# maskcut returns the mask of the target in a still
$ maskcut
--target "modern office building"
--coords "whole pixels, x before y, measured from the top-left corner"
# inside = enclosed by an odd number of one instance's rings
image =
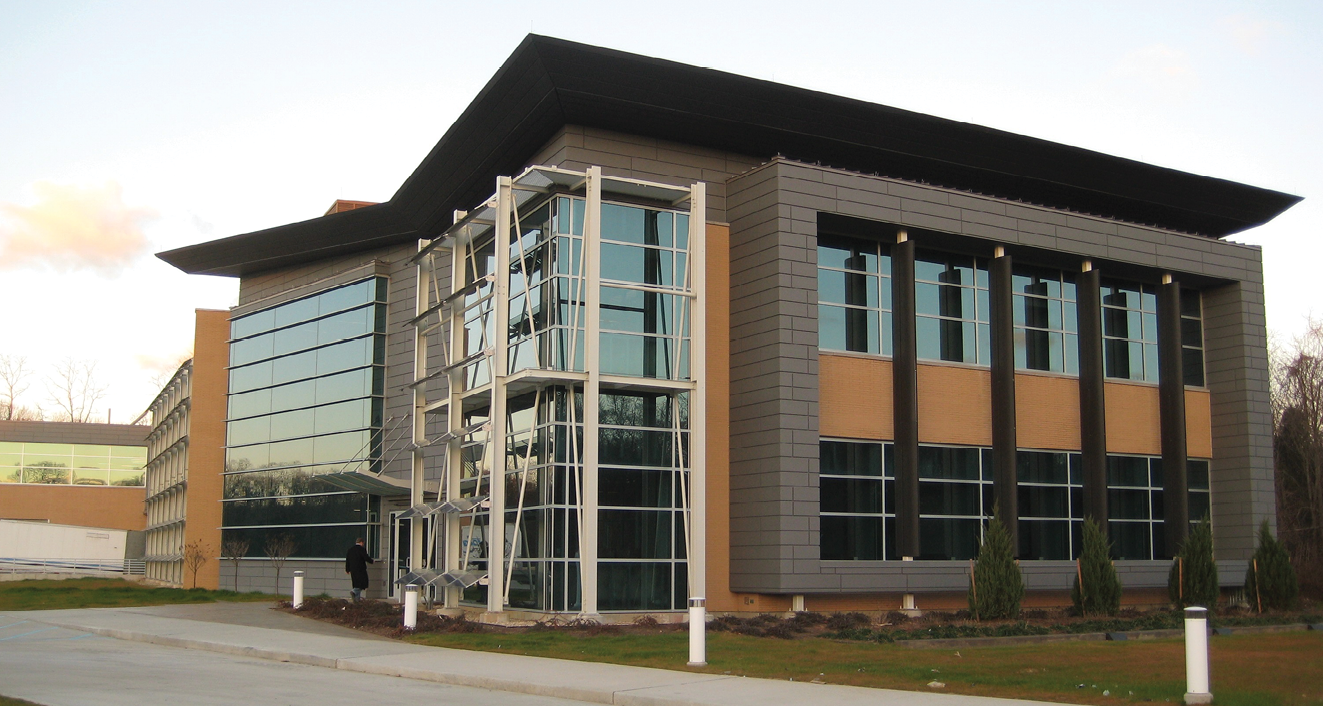
[[[22,421],[2,421],[0,425],[0,519],[45,522],[57,524],[139,531],[144,529],[143,495],[146,427],[130,425]]]
[[[296,562],[325,590],[348,589],[339,562],[357,535],[386,563],[384,580],[406,574],[435,587],[447,604],[502,611],[560,611],[597,614],[679,610],[696,595],[713,611],[888,609],[960,605],[984,522],[997,511],[1013,530],[1033,603],[1061,602],[1074,576],[1082,519],[1106,523],[1131,601],[1165,587],[1168,561],[1192,521],[1210,514],[1225,581],[1240,580],[1259,521],[1275,519],[1261,252],[1227,237],[1267,222],[1299,200],[1292,196],[940,118],[636,55],[530,35],[389,201],[160,254],[185,272],[240,278],[240,303],[232,312],[223,534],[250,539],[256,567],[269,537],[293,538]]]
[[[197,541],[208,557],[197,573],[197,587],[219,588],[221,545],[221,490],[223,478],[229,346],[228,311],[196,310],[194,356],[180,366],[143,415],[150,416],[151,428],[146,438],[149,459],[146,466],[146,578],[175,587],[193,587],[193,575],[185,569],[184,547]]]

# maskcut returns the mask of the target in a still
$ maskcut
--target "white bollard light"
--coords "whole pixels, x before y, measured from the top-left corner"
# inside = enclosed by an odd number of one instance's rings
[[[688,666],[706,666],[705,624],[706,620],[705,601],[703,597],[689,598],[689,657]]]
[[[1185,608],[1185,637],[1187,680],[1187,692],[1184,696],[1184,704],[1210,704],[1214,696],[1210,693],[1207,621],[1207,608],[1193,606]]]
[[[419,592],[419,586],[412,584],[405,586],[404,617],[404,628],[408,630],[415,630],[417,623],[417,615]]]
[[[295,610],[301,608],[304,602],[304,583],[305,571],[295,571],[293,581],[292,606]]]

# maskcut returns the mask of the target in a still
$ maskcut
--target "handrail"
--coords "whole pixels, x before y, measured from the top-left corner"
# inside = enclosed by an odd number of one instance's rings
[[[54,573],[87,573],[91,572],[112,573],[127,575],[144,575],[146,561],[142,559],[113,560],[109,559],[81,558],[22,558],[0,557],[0,573]]]

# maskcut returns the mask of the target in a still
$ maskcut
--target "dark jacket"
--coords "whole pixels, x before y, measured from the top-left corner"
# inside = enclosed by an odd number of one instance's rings
[[[359,589],[366,589],[369,585],[369,578],[366,565],[374,563],[362,545],[354,544],[349,550],[346,557],[345,570],[351,575],[352,587]]]

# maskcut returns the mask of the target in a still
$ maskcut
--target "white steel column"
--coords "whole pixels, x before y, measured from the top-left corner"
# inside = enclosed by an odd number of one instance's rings
[[[462,455],[462,440],[451,439],[447,442],[443,493],[446,500],[452,501],[460,497],[460,481],[463,470]],[[465,567],[460,567],[461,549],[461,514],[452,512],[445,515],[444,572],[456,572]],[[450,320],[449,347],[443,365],[448,365],[464,357],[464,331],[462,314],[456,314],[453,307],[442,312],[441,321]],[[446,375],[448,385],[447,432],[454,432],[464,425],[461,394],[463,385],[455,383],[459,375]],[[450,281],[452,294],[465,285],[465,252],[468,245],[457,238],[451,253]],[[458,608],[462,592],[458,586],[448,586],[445,590],[444,606],[449,609]]]
[[[505,382],[508,372],[510,240],[512,214],[513,178],[506,176],[498,177],[497,192],[497,212],[495,228],[495,264],[493,290],[494,301],[492,326],[494,355],[490,359],[491,398],[490,413],[490,435],[487,446],[490,452],[490,493],[491,503],[488,528],[488,611],[503,612],[505,553],[505,486],[507,433]]]
[[[706,216],[705,182],[698,182],[692,185],[691,199],[689,249],[693,293],[691,334],[690,375],[696,385],[690,403],[690,541],[688,560],[690,581],[689,598],[706,598],[706,409],[707,405],[706,346]]]
[[[585,220],[583,232],[583,244],[586,268],[586,279],[584,296],[586,319],[585,323],[584,364],[588,377],[584,387],[582,517],[583,527],[580,557],[581,613],[592,616],[598,614],[598,518],[599,398],[601,379],[599,360],[600,337],[601,221],[601,167],[591,166],[587,168]]]
[[[410,507],[417,507],[424,502],[425,475],[423,449],[426,431],[426,416],[424,410],[427,398],[425,385],[414,385],[413,390],[411,471],[410,490]],[[423,518],[410,518],[410,538],[409,569],[412,573],[424,567],[424,563],[421,556],[423,548]],[[427,374],[427,337],[423,330],[414,326],[414,380],[424,379]],[[422,315],[428,309],[428,276],[420,266],[416,271],[415,294],[415,317]],[[395,581],[395,566],[388,569],[388,580]],[[420,251],[430,243],[421,238],[417,243]]]

